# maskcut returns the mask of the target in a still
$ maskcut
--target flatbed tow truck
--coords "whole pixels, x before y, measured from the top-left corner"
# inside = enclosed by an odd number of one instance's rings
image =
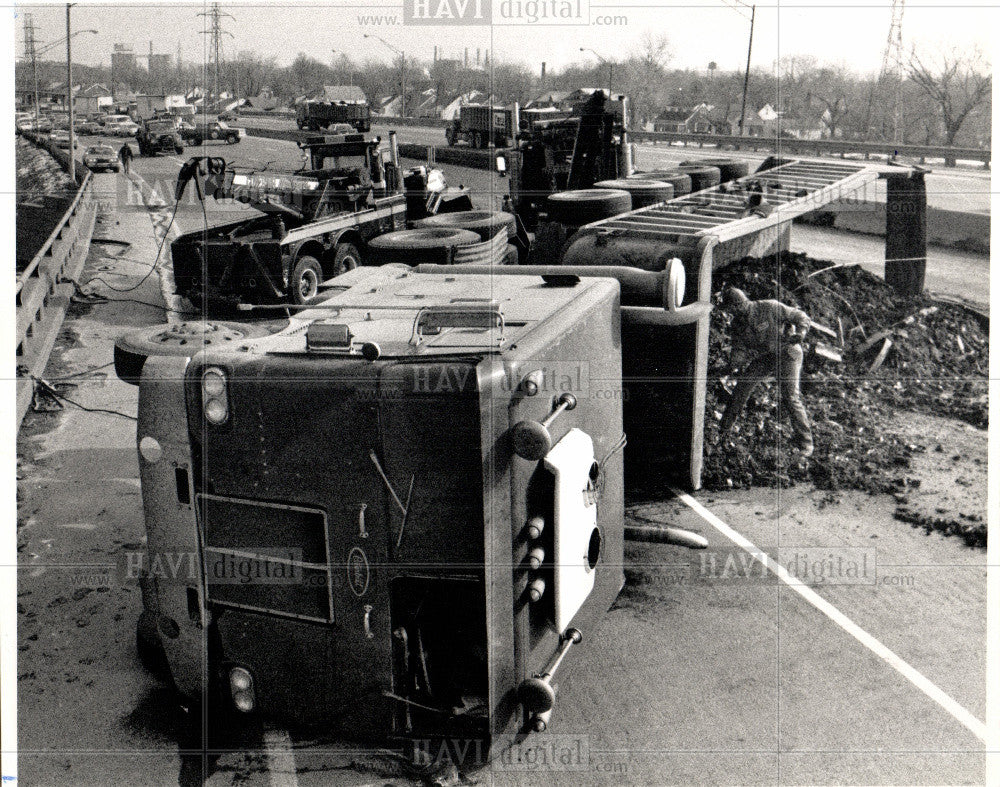
[[[471,209],[472,205],[466,188],[449,188],[440,172],[423,168],[401,171],[394,132],[390,132],[388,149],[382,149],[380,136],[360,133],[312,137],[300,143],[306,163],[303,169],[293,173],[243,170],[228,166],[222,158],[193,159],[179,177],[178,193],[187,179],[195,178],[197,188],[219,200],[234,200],[257,209],[261,215],[184,234],[171,244],[176,292],[201,309],[216,304],[304,302],[316,295],[322,282],[365,263],[367,243],[374,237],[406,227],[408,221],[439,213]]]

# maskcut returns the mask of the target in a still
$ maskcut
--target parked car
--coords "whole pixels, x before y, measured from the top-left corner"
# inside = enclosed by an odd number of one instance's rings
[[[57,129],[51,132],[50,140],[59,147],[64,148],[70,148],[70,132],[66,129]],[[74,139],[74,147],[78,147],[79,143]]]
[[[105,124],[105,133],[118,137],[133,137],[138,133],[139,127],[136,123],[130,120],[124,120]]]
[[[93,171],[107,171],[120,172],[121,164],[116,150],[109,145],[98,145],[89,147],[83,155],[83,161],[86,166]]]
[[[103,130],[101,125],[95,119],[86,119],[76,125],[77,132],[82,135],[97,135],[101,134]]]

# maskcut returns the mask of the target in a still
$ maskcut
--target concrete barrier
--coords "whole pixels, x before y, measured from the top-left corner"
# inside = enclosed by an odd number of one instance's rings
[[[987,214],[956,211],[927,207],[927,244],[982,254],[990,254],[990,231],[991,217]],[[854,232],[884,237],[886,233],[886,202],[872,202],[856,208],[847,207],[837,210],[818,211],[802,218],[803,222]]]
[[[34,378],[42,376],[61,326],[75,286],[70,282],[79,276],[87,257],[96,218],[96,203],[93,197],[93,176],[84,166],[77,174],[78,187],[77,193],[64,216],[16,281],[16,373],[17,377],[16,420],[18,430],[32,401],[34,389]],[[68,166],[68,153],[33,135],[25,135],[29,140],[52,153],[64,166]]]

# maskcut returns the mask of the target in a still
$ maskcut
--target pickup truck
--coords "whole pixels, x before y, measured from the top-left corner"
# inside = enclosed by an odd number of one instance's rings
[[[180,132],[185,142],[190,145],[199,145],[206,141],[223,141],[228,144],[235,144],[241,141],[246,135],[245,129],[230,126],[224,120],[198,119],[193,121],[189,120],[182,121]]]

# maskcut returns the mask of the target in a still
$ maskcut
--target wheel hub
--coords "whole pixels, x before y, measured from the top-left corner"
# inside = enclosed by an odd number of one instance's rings
[[[211,322],[190,321],[168,326],[149,338],[153,341],[168,345],[185,346],[196,344],[206,346],[241,340],[245,338],[246,333],[232,327]]]

